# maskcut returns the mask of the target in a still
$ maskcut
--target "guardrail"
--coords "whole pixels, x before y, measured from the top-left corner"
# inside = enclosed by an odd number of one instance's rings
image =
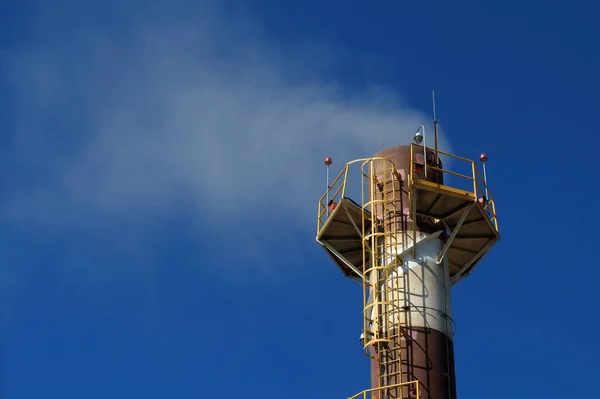
[[[395,389],[401,389],[407,387],[409,388],[409,397],[415,399],[420,399],[420,388],[419,381],[415,380],[397,384],[365,390],[347,399],[356,399],[360,398],[365,399],[369,399],[382,398],[381,392],[383,391]],[[394,396],[397,397],[405,397],[403,396]],[[414,388],[410,389],[411,385]]]
[[[433,153],[436,159],[440,159],[440,156],[444,156],[463,165],[467,165],[471,172],[469,175],[440,167],[426,161],[424,165],[416,162],[415,154],[424,154],[425,148],[421,145],[411,143],[411,152],[410,183],[413,179],[418,178],[415,174],[415,166],[418,165],[424,168],[425,176],[430,171],[434,171],[450,176],[466,181],[471,188],[467,189],[473,196],[479,200],[485,198],[482,204],[496,230],[498,230],[498,223],[496,211],[495,200],[475,162],[472,160],[429,147],[426,148],[427,153]],[[452,185],[445,185],[452,188]]]
[[[350,168],[355,165],[357,170],[360,162],[360,170],[355,173],[361,177],[361,181],[357,183],[357,187],[361,187],[360,200],[360,207],[368,206],[369,200],[365,200],[365,193],[369,193],[370,187],[366,187],[364,182],[371,179],[369,168],[364,168],[369,162],[378,161],[392,162],[388,159],[383,157],[371,157],[358,159],[348,162],[334,180],[330,183],[328,188],[319,200],[318,211],[317,236],[321,231],[324,225],[327,221],[328,217],[332,210],[333,203],[338,203],[342,198],[346,197],[348,180],[350,176]]]

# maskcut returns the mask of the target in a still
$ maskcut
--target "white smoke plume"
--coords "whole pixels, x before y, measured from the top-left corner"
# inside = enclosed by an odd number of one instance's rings
[[[170,7],[135,7],[105,3],[108,24],[97,9],[87,22],[73,19],[79,3],[64,4],[61,11],[33,16],[23,46],[2,54],[6,83],[12,90],[17,114],[11,149],[15,173],[25,173],[17,184],[10,184],[1,206],[4,220],[35,222],[39,225],[84,225],[96,217],[135,218],[159,217],[167,213],[190,212],[191,216],[247,214],[277,203],[277,210],[295,210],[300,219],[316,214],[316,200],[325,189],[323,158],[329,154],[334,160],[334,171],[353,157],[369,156],[378,150],[380,134],[385,146],[409,141],[419,123],[431,123],[425,115],[403,104],[395,93],[375,87],[360,92],[344,91],[334,83],[321,78],[335,62],[335,46],[325,43],[304,42],[283,50],[260,30],[260,24],[243,13],[230,13],[210,2],[174,2]]]

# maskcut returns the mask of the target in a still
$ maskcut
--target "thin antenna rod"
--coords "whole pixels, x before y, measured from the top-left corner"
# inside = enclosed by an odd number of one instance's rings
[[[331,210],[330,197],[329,171],[330,165],[332,164],[332,160],[329,156],[325,158],[326,171],[327,189],[326,193],[327,193],[326,199],[327,215],[329,215]]]
[[[436,91],[432,90],[433,108],[433,113],[434,123],[437,120],[436,115],[436,107],[435,96],[435,92]]]
[[[432,90],[433,111],[434,125],[434,146],[435,148],[434,163],[437,167],[438,165],[438,149],[439,151],[438,142],[438,124],[436,114],[435,90]]]
[[[380,147],[379,149],[381,152],[382,148],[382,134],[380,130],[379,135],[379,147]]]

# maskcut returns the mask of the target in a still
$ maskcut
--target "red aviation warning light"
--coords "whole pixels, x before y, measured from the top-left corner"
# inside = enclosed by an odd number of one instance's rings
[[[328,203],[328,206],[331,211],[332,211],[337,207],[337,203],[332,200],[331,199]]]

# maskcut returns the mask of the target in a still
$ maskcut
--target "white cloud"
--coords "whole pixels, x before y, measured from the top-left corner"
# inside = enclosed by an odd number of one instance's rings
[[[227,15],[203,1],[182,12],[170,10],[163,15],[155,9],[115,14],[110,32],[98,23],[75,22],[67,12],[36,20],[32,38],[21,49],[4,54],[2,61],[9,67],[8,82],[14,89],[19,116],[14,147],[18,167],[31,171],[26,183],[15,185],[1,207],[4,219],[33,219],[48,224],[86,224],[94,215],[133,218],[204,209],[216,216],[253,212],[277,201],[279,209],[293,209],[312,223],[317,199],[324,189],[324,156],[331,155],[338,168],[351,158],[367,156],[378,150],[380,133],[386,145],[408,142],[419,123],[431,124],[425,115],[399,102],[395,94],[380,88],[342,93],[336,83],[320,80],[321,70],[335,63],[335,49],[325,44],[300,43],[283,51],[267,40],[256,21]],[[43,39],[57,35],[55,40]]]

